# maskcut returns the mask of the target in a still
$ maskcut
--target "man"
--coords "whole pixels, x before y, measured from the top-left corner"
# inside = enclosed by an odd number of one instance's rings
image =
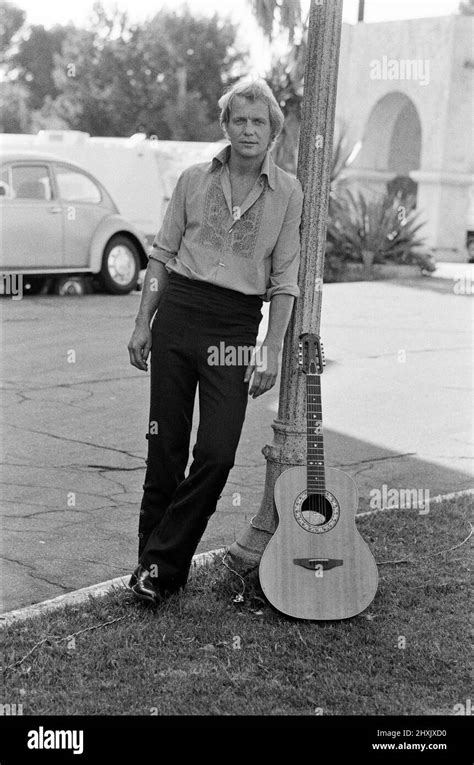
[[[274,165],[270,151],[283,126],[283,114],[266,82],[241,80],[219,100],[221,126],[230,143],[209,163],[197,164],[184,171],[179,178],[149,259],[136,325],[128,346],[131,364],[145,372],[151,349],[151,391],[147,465],[139,525],[139,563],[128,584],[137,597],[154,602],[185,585],[194,553],[224,487],[235,457],[249,396],[257,397],[274,387],[278,372],[279,355],[295,298],[299,296],[297,281],[300,251],[299,230],[303,195],[299,181]],[[263,300],[270,301],[268,330],[259,352],[263,365],[238,352],[255,346]],[[190,469],[185,478],[196,387],[199,383],[199,426]],[[224,347],[226,357],[217,362],[211,350]]]

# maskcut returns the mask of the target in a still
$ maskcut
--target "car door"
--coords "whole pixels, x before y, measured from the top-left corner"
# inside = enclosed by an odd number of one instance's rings
[[[111,213],[110,204],[100,186],[87,174],[77,168],[56,162],[54,168],[56,184],[60,201],[63,207],[64,223],[65,265],[72,268],[87,267],[90,261],[90,244],[95,231],[103,218]]]
[[[38,270],[62,267],[64,258],[63,243],[63,223],[62,208],[54,198],[51,172],[48,162],[28,160],[29,161],[16,161],[2,167],[2,189],[4,193],[0,194],[0,222],[2,230],[2,242],[0,261],[0,268]]]

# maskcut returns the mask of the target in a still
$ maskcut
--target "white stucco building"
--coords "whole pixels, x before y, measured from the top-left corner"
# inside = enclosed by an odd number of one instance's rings
[[[373,23],[344,24],[341,42],[336,117],[346,123],[350,142],[362,141],[362,149],[348,171],[349,183],[369,193],[384,191],[389,180],[397,176],[408,176],[418,185],[416,207],[427,224],[419,233],[425,236],[437,260],[466,262],[466,234],[474,229],[474,195],[473,126],[474,18],[460,15]]]

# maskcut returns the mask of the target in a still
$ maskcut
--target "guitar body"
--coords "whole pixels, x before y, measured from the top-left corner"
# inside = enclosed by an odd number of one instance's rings
[[[283,472],[275,482],[274,497],[280,523],[261,557],[259,573],[261,586],[266,597],[273,606],[283,613],[296,618],[314,620],[338,620],[353,617],[368,607],[376,594],[378,582],[377,565],[368,546],[356,528],[355,515],[358,503],[358,491],[355,483],[349,475],[336,468],[324,468],[326,506],[330,508],[330,517],[318,516],[318,523],[314,522],[316,515],[305,511],[304,501],[307,496],[307,467],[294,467]]]

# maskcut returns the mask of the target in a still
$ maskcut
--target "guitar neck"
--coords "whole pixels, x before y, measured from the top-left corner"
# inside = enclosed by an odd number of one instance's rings
[[[324,449],[322,425],[322,417],[321,394],[320,376],[316,374],[306,374],[306,400],[307,438],[307,490],[308,494],[324,494],[325,488]]]

